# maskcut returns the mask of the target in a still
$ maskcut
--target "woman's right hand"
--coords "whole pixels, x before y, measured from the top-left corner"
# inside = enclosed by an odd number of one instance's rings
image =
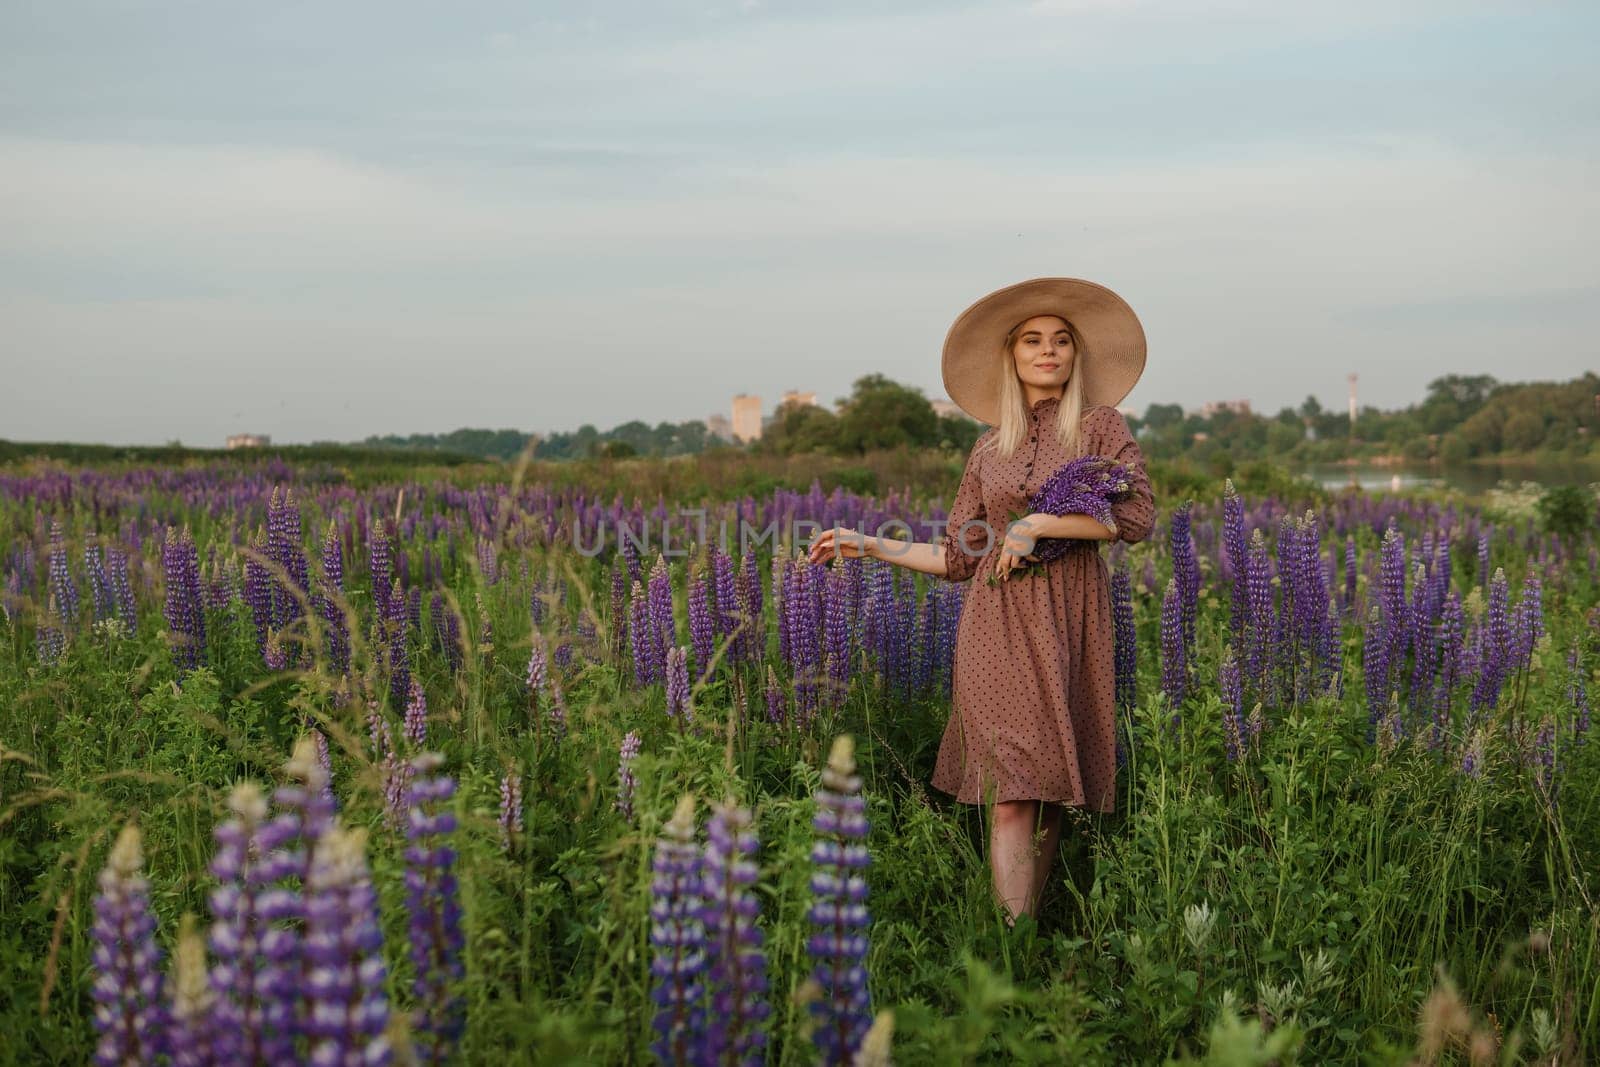
[[[858,558],[871,556],[875,538],[868,537],[850,528],[833,527],[820,532],[809,546],[808,558],[811,563],[829,563],[836,555],[846,558]]]

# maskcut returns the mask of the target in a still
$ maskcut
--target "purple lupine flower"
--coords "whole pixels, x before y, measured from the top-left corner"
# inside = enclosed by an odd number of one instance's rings
[[[1173,579],[1177,584],[1180,601],[1182,638],[1186,664],[1194,660],[1195,635],[1200,577],[1192,531],[1192,501],[1185,501],[1173,510],[1169,532],[1169,547],[1173,562]]]
[[[620,654],[626,638],[627,608],[627,587],[623,568],[613,561],[610,571],[610,597],[609,610],[611,648],[613,656]]]
[[[218,1063],[283,1063],[293,1059],[293,1027],[290,959],[281,952],[287,945],[280,939],[269,939],[269,920],[262,907],[271,879],[270,837],[264,833],[268,806],[259,788],[247,781],[235,787],[227,803],[234,817],[214,828],[217,845],[210,867],[219,884],[209,896],[213,921],[209,938],[214,960],[210,979],[217,998],[215,1011]]]
[[[666,675],[666,662],[668,650],[677,645],[673,601],[671,574],[663,556],[658,554],[656,562],[651,571],[646,589],[646,596],[652,642],[649,646],[652,662],[652,677],[664,679]]]
[[[1133,611],[1131,574],[1126,567],[1119,567],[1112,576],[1110,587],[1111,594],[1114,641],[1115,688],[1117,706],[1126,713],[1131,711],[1136,701],[1137,640]]]
[[[174,661],[181,671],[194,670],[207,662],[205,621],[198,566],[198,552],[187,527],[181,533],[169,526],[163,548],[163,565],[165,580],[165,615],[174,651]]]
[[[1480,630],[1481,652],[1479,678],[1472,695],[1471,708],[1474,713],[1495,706],[1505,679],[1511,668],[1511,627],[1509,615],[1509,596],[1506,578],[1502,568],[1497,568],[1490,582],[1490,589],[1486,619]]]
[[[539,695],[545,689],[548,677],[548,663],[542,642],[536,636],[530,650],[530,656],[525,676],[525,685],[531,702],[536,702]]]
[[[59,518],[52,518],[50,529],[50,547],[48,555],[48,565],[51,593],[55,596],[60,614],[66,629],[70,631],[75,628],[79,605],[79,594],[71,574],[63,526]]]
[[[128,574],[128,559],[126,554],[118,549],[109,551],[110,579],[116,603],[117,614],[126,627],[130,636],[137,633],[137,617],[135,600]]]
[[[288,783],[274,790],[273,799],[281,811],[273,818],[271,839],[280,847],[297,850],[287,854],[292,866],[287,872],[302,880],[315,842],[332,827],[336,804],[331,788],[331,770],[326,751],[317,743],[321,732],[311,731],[297,739],[283,768]]]
[[[275,486],[269,505],[267,525],[268,530],[267,549],[268,557],[281,571],[283,577],[273,573],[275,599],[274,628],[281,631],[288,628],[304,614],[300,598],[309,595],[310,587],[307,561],[303,552],[301,516],[291,487],[285,487],[281,497]]]
[[[389,596],[394,581],[391,545],[385,527],[387,521],[381,518],[371,526],[369,545],[369,569],[375,612],[380,618],[389,615]]]
[[[243,597],[250,610],[256,633],[258,650],[265,656],[269,636],[273,628],[273,595],[271,577],[266,564],[266,544],[265,533],[258,530],[245,553],[243,588]]]
[[[170,986],[172,994],[169,1016],[171,1027],[167,1038],[173,1067],[216,1067],[217,1022],[214,1013],[215,995],[209,983],[204,941],[194,914],[184,915],[174,957],[174,972]]]
[[[1369,714],[1369,726],[1373,731],[1388,707],[1390,689],[1389,662],[1390,642],[1382,621],[1382,609],[1375,604],[1369,611],[1368,624],[1364,632],[1363,662],[1366,698]]]
[[[509,850],[515,840],[524,830],[522,785],[520,773],[512,772],[502,776],[499,789],[500,797],[499,826],[501,844],[503,849]]]
[[[752,665],[759,664],[765,655],[767,639],[763,613],[764,607],[763,589],[754,552],[749,552],[744,557],[742,566],[736,577],[735,587],[743,630],[744,654],[741,661]]]
[[[444,763],[442,755],[429,751],[410,761],[413,775],[408,792],[407,848],[405,852],[408,922],[411,958],[415,973],[412,990],[417,1009],[414,1018],[415,1048],[420,1063],[437,1064],[445,1061],[464,1029],[464,1002],[452,987],[464,975],[461,954],[464,943],[455,869],[456,849],[440,841],[455,831],[457,818],[450,810],[438,810],[438,804],[451,798],[457,786],[452,777],[434,774]]]
[[[766,666],[766,680],[764,692],[767,722],[781,724],[787,721],[787,699],[783,688],[772,665],[769,662]]]
[[[629,584],[643,581],[642,565],[637,537],[633,534],[631,523],[626,521],[619,521],[617,530],[621,553],[627,569],[627,576]]]
[[[547,614],[545,583],[543,578],[534,580],[529,593],[529,608],[531,625],[536,629],[543,625]]]
[[[1243,708],[1243,694],[1239,664],[1230,645],[1225,650],[1219,673],[1219,680],[1223,704],[1223,722],[1226,753],[1230,762],[1236,761],[1242,756],[1242,744],[1245,727]]]
[[[269,634],[263,654],[264,663],[270,670],[279,671],[286,669],[288,665],[288,655],[281,636],[278,632],[274,631]]]
[[[796,690],[798,714],[802,727],[810,723],[821,706],[820,700],[825,668],[825,653],[821,638],[823,627],[822,602],[822,577],[826,572],[826,567],[811,564],[802,558],[791,559],[795,582],[796,598],[792,623],[791,645],[797,674]],[[913,646],[908,642],[900,659],[899,692],[908,695],[914,683],[914,661],[911,652]],[[903,610],[904,624],[908,638],[914,627],[916,615],[916,593],[908,582]]]
[[[305,985],[311,1011],[304,1027],[309,1037],[308,1063],[345,1067],[389,1064],[393,1054],[385,1035],[390,1010],[385,990],[386,975],[377,902],[365,855],[366,831],[333,826],[320,838],[312,854],[306,875],[304,952],[307,964]]]
[[[687,595],[690,647],[692,652],[693,674],[697,680],[705,678],[711,662],[715,645],[714,625],[705,576],[691,573],[687,582]]]
[[[718,548],[712,553],[711,597],[713,602],[714,632],[718,638],[727,638],[735,633],[739,623],[740,609],[733,560],[728,553]],[[736,650],[739,645],[736,638],[726,654],[730,661],[738,662]]]
[[[628,632],[633,661],[636,685],[645,686],[660,680],[654,673],[653,645],[654,635],[650,623],[647,600],[643,587],[636,579],[633,584],[630,604]]]
[[[641,748],[641,739],[635,731],[629,731],[625,736],[619,748],[618,783],[618,793],[615,803],[615,807],[625,820],[631,821],[633,814],[632,800],[637,783],[631,767]]]
[[[1050,474],[1028,500],[1026,512],[1052,515],[1083,514],[1095,519],[1116,533],[1117,525],[1111,505],[1127,497],[1132,489],[1131,474],[1125,466],[1105,457],[1091,454],[1072,459]],[[1042,537],[1036,539],[1033,555],[1039,561],[1026,569],[1030,570],[1061,557],[1075,542],[1068,538]]]
[[[1272,658],[1275,631],[1274,608],[1269,570],[1269,558],[1263,531],[1259,528],[1252,531],[1246,559],[1246,577],[1248,600],[1247,623],[1250,641],[1246,662],[1248,681],[1260,699],[1265,700]]]
[[[477,557],[480,571],[483,576],[485,586],[492,586],[498,583],[500,575],[497,547],[486,538],[481,537],[477,538]]]
[[[298,738],[284,770],[289,782],[277,788],[272,796],[279,810],[255,837],[260,859],[252,871],[261,889],[256,899],[256,913],[263,924],[259,948],[264,957],[285,962],[279,998],[289,1004],[284,1041],[292,1042],[294,1032],[303,1033],[316,1008],[307,983],[312,962],[301,950],[308,898],[304,891],[313,852],[334,823],[335,804],[330,787],[328,770],[310,733]]]
[[[96,544],[85,545],[84,556],[84,567],[89,581],[92,616],[94,622],[99,622],[110,617],[114,610],[110,585],[106,574],[101,546]]]
[[[1341,645],[1342,637],[1342,612],[1330,595],[1321,634],[1321,664],[1326,678],[1331,681],[1331,691],[1335,697],[1342,700],[1344,693],[1344,671]]]
[[[1410,703],[1414,710],[1424,706],[1424,692],[1433,682],[1436,676],[1436,644],[1432,639],[1435,625],[1429,601],[1431,583],[1427,577],[1425,566],[1420,561],[1414,566],[1413,599],[1410,613],[1412,634],[1410,640],[1414,651],[1412,671],[1408,687]]]
[[[1490,578],[1490,531],[1486,530],[1479,533],[1477,545],[1477,566],[1479,583],[1487,588]]]
[[[752,888],[759,877],[755,856],[759,843],[749,811],[730,802],[715,809],[708,823],[702,882],[705,930],[710,946],[709,982],[711,1015],[707,1031],[706,1062],[756,1066],[763,1062],[767,1037],[764,1024],[770,1012],[762,931],[756,922],[760,906]]]
[[[343,563],[342,544],[337,523],[330,521],[324,541],[321,558],[323,592],[318,602],[327,627],[329,656],[335,668],[342,674],[348,670],[350,662],[350,640],[348,624],[341,602],[343,589]]]
[[[435,647],[442,651],[453,673],[459,672],[463,666],[464,654],[459,616],[449,605],[441,591],[436,590],[430,595],[429,610]]]
[[[1114,760],[1119,770],[1126,765],[1133,738],[1132,712],[1137,700],[1137,640],[1132,603],[1132,577],[1126,566],[1119,565],[1111,578],[1111,589],[1114,647],[1115,699],[1120,714],[1114,744]]]
[[[1178,720],[1179,710],[1187,692],[1187,660],[1182,628],[1182,595],[1177,577],[1168,581],[1163,600],[1161,620],[1161,685],[1172,711],[1173,723]]]
[[[668,651],[666,669],[666,694],[668,715],[679,721],[680,726],[692,721],[692,709],[690,705],[690,687],[687,664],[687,649],[682,646],[675,646]]]
[[[1452,707],[1454,691],[1459,677],[1459,667],[1464,628],[1464,619],[1460,600],[1452,590],[1445,598],[1438,627],[1437,671],[1433,712],[1433,725],[1430,735],[1429,747],[1436,752],[1441,748],[1452,721]]]
[[[1530,669],[1533,652],[1544,632],[1544,620],[1542,600],[1542,585],[1538,574],[1531,570],[1525,578],[1522,595],[1517,606],[1512,645],[1512,669]]]
[[[869,913],[866,903],[868,887],[864,871],[871,861],[866,843],[868,831],[861,777],[856,774],[853,739],[847,734],[835,738],[815,799],[812,890],[813,901],[807,915],[813,931],[807,946],[815,965],[813,975],[822,995],[809,1006],[817,1027],[812,1036],[825,1064],[842,1064],[858,1047],[872,1020],[865,962],[868,948]]]
[[[1391,526],[1384,534],[1380,564],[1380,587],[1379,596],[1383,614],[1382,623],[1387,644],[1387,664],[1399,666],[1406,652],[1405,640],[1409,634],[1406,596],[1405,541],[1397,527]]]
[[[651,971],[656,981],[651,995],[658,1008],[652,1022],[657,1036],[651,1047],[662,1063],[685,1067],[703,1062],[706,1043],[703,975],[708,961],[701,892],[702,850],[695,840],[694,800],[688,793],[681,798],[671,819],[663,827],[655,848],[650,912],[652,920],[650,939],[653,949]]]
[[[96,972],[92,993],[95,1002],[94,1021],[100,1036],[94,1059],[103,1066],[151,1063],[164,1053],[167,1028],[160,954],[155,938],[156,920],[149,906],[149,885],[143,874],[142,835],[131,823],[121,830],[98,880],[99,890],[94,903],[94,964]]]
[[[425,694],[420,684],[414,675],[409,678],[408,692],[403,721],[403,735],[413,748],[419,749],[425,744],[427,727],[428,709]]]
[[[422,629],[422,589],[418,586],[412,586],[407,590],[406,603],[406,617],[412,630],[420,636]]]
[[[411,676],[409,654],[407,645],[406,602],[399,579],[395,579],[384,602],[387,610],[379,621],[385,638],[383,646],[385,665],[388,671],[391,696],[397,706],[404,706],[410,695]]]
[[[45,616],[39,620],[35,637],[39,662],[44,665],[51,666],[58,664],[65,652],[65,635],[55,595],[52,591],[49,595]]]
[[[1247,546],[1243,500],[1236,491],[1231,479],[1226,479],[1224,489],[1224,546],[1233,577],[1231,591],[1230,622],[1235,644],[1243,648],[1245,622],[1248,615],[1248,587],[1245,579]]]

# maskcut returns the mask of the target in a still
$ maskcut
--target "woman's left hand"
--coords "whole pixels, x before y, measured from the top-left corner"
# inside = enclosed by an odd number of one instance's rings
[[[1029,531],[1029,519],[1025,517],[1011,524],[1007,529],[1005,541],[996,559],[994,577],[1002,580],[1009,577],[1012,571],[1023,566],[1027,563],[1037,562],[1037,557],[1034,553],[1036,538]]]

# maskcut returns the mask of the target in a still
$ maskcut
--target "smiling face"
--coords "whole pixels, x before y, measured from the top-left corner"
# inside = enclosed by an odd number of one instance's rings
[[[1073,334],[1064,318],[1052,315],[1040,315],[1026,320],[1017,328],[1012,353],[1018,378],[1026,386],[1049,392],[1059,391],[1070,379],[1076,355],[1076,348]]]

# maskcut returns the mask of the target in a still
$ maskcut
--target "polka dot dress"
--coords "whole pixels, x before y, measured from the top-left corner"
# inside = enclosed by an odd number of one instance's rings
[[[1053,432],[1060,399],[1050,396],[1031,405],[1029,436],[1009,459],[980,450],[998,431],[990,427],[976,442],[959,485],[943,541],[948,580],[971,580],[958,624],[952,679],[952,711],[937,757],[931,785],[967,803],[1032,799],[1059,802],[1104,813],[1115,810],[1115,683],[1109,573],[1096,541],[1079,542],[1032,577],[1017,575],[991,586],[986,580],[1002,547],[1008,514],[1025,512],[1027,500],[1069,457]],[[1141,452],[1123,416],[1109,405],[1087,409],[1080,426],[1083,451],[1113,458],[1134,470],[1133,494],[1112,508],[1120,539],[1134,543],[1148,537],[1156,514]],[[984,526],[972,521],[981,519],[996,531],[991,543]],[[968,522],[965,551],[957,541]]]

